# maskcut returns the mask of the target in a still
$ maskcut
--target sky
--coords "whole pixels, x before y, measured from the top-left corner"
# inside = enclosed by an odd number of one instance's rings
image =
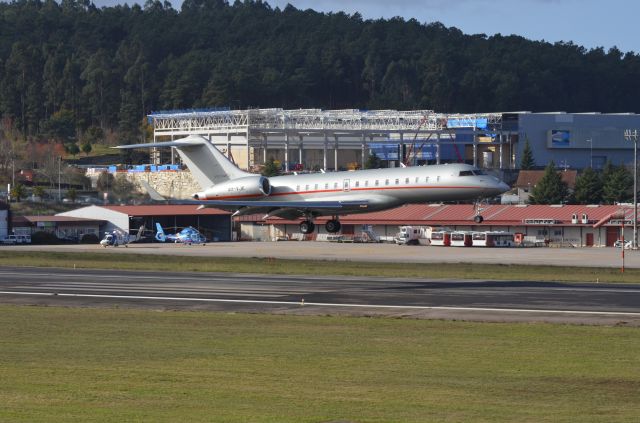
[[[623,52],[640,52],[640,1],[636,0],[265,0],[273,7],[283,8],[289,3],[299,9],[312,9],[323,12],[334,12],[343,11],[350,14],[358,12],[366,19],[390,18],[396,16],[408,19],[414,18],[422,23],[438,21],[449,27],[453,26],[468,34],[488,34],[519,35],[532,40],[544,40],[549,42],[566,41],[589,48],[603,47],[607,50],[615,46]],[[126,2],[123,0],[93,0],[96,6],[107,6]],[[179,10],[182,0],[171,0],[174,7]],[[143,4],[144,0],[126,0],[130,4],[137,2]]]

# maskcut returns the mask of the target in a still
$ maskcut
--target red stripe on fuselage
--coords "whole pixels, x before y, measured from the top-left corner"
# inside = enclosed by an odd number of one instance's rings
[[[304,195],[322,193],[337,193],[341,192],[364,191],[400,190],[399,189],[405,190],[408,189],[460,189],[477,188],[472,186],[421,186],[389,187],[386,186],[382,187],[368,187],[364,188],[360,187],[356,188],[352,188],[348,190],[338,189],[321,190],[301,191],[274,193],[269,196],[270,197],[292,195]],[[208,198],[202,200],[226,200],[244,198],[263,198],[264,196],[260,194],[244,194],[246,195],[228,196]]]

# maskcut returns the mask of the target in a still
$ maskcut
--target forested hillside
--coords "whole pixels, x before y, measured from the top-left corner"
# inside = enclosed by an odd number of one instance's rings
[[[40,1],[21,0],[0,4],[0,115],[19,133],[30,137],[68,139],[85,136],[88,128],[117,131],[120,140],[132,141],[139,137],[144,116],[152,110],[222,106],[234,108],[261,107],[305,108],[432,109],[441,112],[484,112],[513,110],[558,111],[640,112],[640,56],[623,53],[618,50],[587,49],[573,44],[536,42],[515,36],[467,35],[437,23],[423,24],[413,20],[364,20],[358,15],[326,14],[290,7],[280,10],[260,1],[186,0],[179,12],[165,2],[149,1],[144,5],[97,8],[87,0]]]

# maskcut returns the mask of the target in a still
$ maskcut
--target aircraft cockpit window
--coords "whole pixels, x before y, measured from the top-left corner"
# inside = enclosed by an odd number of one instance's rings
[[[460,177],[465,176],[472,176],[474,175],[474,171],[468,170],[466,171],[460,171],[459,174]]]
[[[473,171],[473,174],[478,176],[487,175],[487,174],[484,170],[480,170],[478,169]]]

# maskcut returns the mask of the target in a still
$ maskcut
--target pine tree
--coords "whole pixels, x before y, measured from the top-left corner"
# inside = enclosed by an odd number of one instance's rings
[[[603,188],[603,198],[606,204],[612,204],[631,201],[633,194],[633,178],[632,173],[623,165],[621,165],[608,172],[604,175]]]
[[[520,166],[520,170],[531,170],[536,166],[535,162],[528,138],[525,138],[525,144],[521,161]]]
[[[533,188],[531,197],[529,199],[529,204],[560,204],[566,201],[568,196],[568,189],[566,183],[562,181],[561,174],[555,169],[555,164],[552,160],[545,169],[545,172],[542,178],[534,188]]]
[[[280,173],[280,169],[279,164],[278,165],[272,156],[265,164],[261,174],[264,176],[276,176]]]
[[[578,204],[598,204],[602,202],[603,183],[599,174],[594,171],[590,166],[584,170],[580,176],[576,179],[575,194],[574,192],[575,199]]]

